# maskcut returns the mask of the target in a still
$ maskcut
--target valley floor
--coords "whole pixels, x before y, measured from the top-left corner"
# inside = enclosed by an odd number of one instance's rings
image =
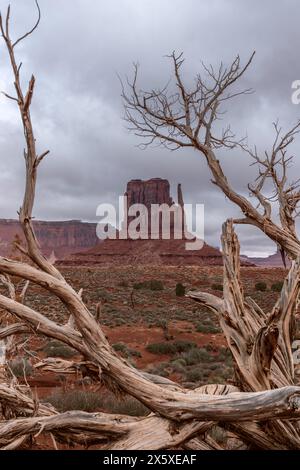
[[[233,383],[234,377],[231,354],[227,348],[225,339],[219,327],[217,319],[213,313],[187,298],[175,294],[182,293],[182,285],[186,291],[193,289],[206,291],[222,297],[222,267],[214,266],[205,267],[191,266],[178,267],[164,266],[85,266],[83,267],[61,267],[62,273],[77,291],[83,288],[83,298],[90,311],[95,315],[97,303],[101,302],[100,322],[111,344],[118,353],[140,369],[170,378],[191,388],[208,383]],[[120,402],[104,385],[99,394],[99,384],[81,374],[64,376],[52,373],[40,373],[33,367],[41,358],[56,357],[67,360],[81,359],[76,352],[61,343],[37,336],[27,342],[25,334],[15,355],[10,360],[10,367],[21,383],[27,382],[36,389],[40,400],[48,401],[60,410],[81,409],[88,411],[102,410],[133,415],[142,415],[148,412],[140,403],[129,397]],[[250,296],[266,311],[271,310],[278,297],[281,283],[286,273],[283,268],[265,268],[243,267],[241,271],[243,285],[246,296]],[[67,312],[56,298],[49,297],[48,293],[32,285],[28,291],[27,304],[59,323],[65,323],[68,318]],[[43,438],[39,443],[39,448],[53,445]],[[298,330],[297,334],[300,339],[300,318],[297,314]],[[25,363],[26,381],[24,377],[24,356]]]

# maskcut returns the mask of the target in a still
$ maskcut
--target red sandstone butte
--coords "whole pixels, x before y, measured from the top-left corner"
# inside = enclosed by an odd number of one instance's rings
[[[219,250],[206,244],[199,250],[188,251],[185,247],[186,240],[184,238],[180,239],[175,239],[171,232],[171,240],[163,239],[160,232],[158,240],[148,239],[140,239],[136,240],[126,239],[106,239],[100,244],[84,252],[75,253],[62,263],[73,264],[77,263],[86,264],[93,264],[104,263],[113,264],[117,263],[124,264],[154,264],[177,265],[222,265],[222,256]],[[144,204],[149,210],[152,204],[166,204],[171,207],[174,203],[170,193],[170,185],[167,179],[153,178],[145,181],[139,179],[135,179],[128,182],[125,194],[127,197],[127,210],[134,204]],[[180,184],[178,187],[178,206],[183,206],[183,198]],[[151,223],[149,219],[149,232]],[[172,227],[172,217],[171,219],[171,229]],[[129,216],[128,224],[131,218]]]
[[[132,180],[127,183],[127,188],[125,193],[128,199],[128,205],[129,207],[136,203],[143,204],[149,209],[151,208],[151,204],[162,204],[164,203],[170,206],[174,203],[170,195],[170,185],[168,180],[159,178],[153,178],[148,180],[144,181],[140,179],[136,179]]]

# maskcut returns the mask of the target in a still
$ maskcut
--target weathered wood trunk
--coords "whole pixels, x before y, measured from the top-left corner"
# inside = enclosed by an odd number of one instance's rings
[[[6,376],[5,366],[6,362],[6,347],[5,340],[0,340],[0,383],[5,380]]]
[[[59,271],[42,254],[36,239],[32,222],[38,167],[48,152],[38,155],[30,111],[36,78],[31,77],[27,90],[23,93],[20,75],[21,66],[16,63],[15,47],[37,28],[40,20],[40,10],[37,4],[39,14],[38,21],[32,30],[14,42],[10,38],[10,7],[4,23],[0,15],[0,29],[7,48],[14,79],[16,97],[5,95],[18,105],[25,138],[26,183],[23,203],[19,213],[27,245],[18,247],[31,263],[17,262],[0,257],[0,274],[9,291],[8,295],[0,294],[0,307],[19,321],[0,330],[0,368],[5,365],[8,337],[20,334],[39,334],[62,341],[78,351],[95,380],[103,381],[115,391],[133,396],[149,408],[151,414],[143,418],[97,413],[68,412],[60,414],[50,406],[40,404],[28,387],[25,394],[19,385],[0,383],[0,401],[3,417],[0,421],[0,449],[16,449],[30,436],[36,436],[43,432],[50,432],[56,449],[56,439],[79,444],[95,442],[110,449],[161,449],[183,445],[187,448],[216,449],[220,447],[207,433],[216,423],[234,433],[246,444],[262,449],[299,449],[300,387],[294,386],[294,369],[291,351],[291,322],[298,303],[300,287],[300,243],[295,234],[292,216],[297,196],[290,188],[284,190],[285,181],[278,179],[274,169],[280,152],[284,151],[297,131],[298,125],[273,148],[273,155],[257,162],[266,168],[265,174],[261,169],[257,188],[249,188],[266,211],[262,215],[247,199],[236,192],[231,187],[213,150],[221,145],[232,146],[232,134],[226,130],[220,138],[214,135],[212,126],[218,115],[218,107],[221,102],[231,98],[226,89],[243,74],[251,62],[253,55],[243,69],[238,56],[228,70],[208,71],[213,83],[211,90],[198,76],[194,92],[188,93],[180,77],[182,58],[172,54],[178,95],[166,96],[164,90],[147,93],[142,97],[136,87],[137,69],[129,98],[123,95],[127,106],[127,117],[139,134],[145,133],[160,141],[177,147],[191,146],[204,155],[215,182],[228,198],[240,207],[245,217],[241,221],[256,226],[274,240],[295,260],[286,278],[278,301],[271,312],[265,312],[251,299],[245,298],[240,278],[240,264],[239,243],[231,220],[224,223],[222,238],[224,269],[223,299],[201,292],[192,292],[187,295],[216,312],[235,362],[236,372],[236,386],[212,384],[191,391],[169,380],[139,371],[118,355],[110,345],[98,321],[84,303],[80,292],[76,292]],[[39,286],[58,299],[68,310],[70,317],[66,325],[60,325],[48,319],[44,314],[25,305],[25,294],[30,282]],[[277,189],[282,226],[278,226],[271,220],[270,204],[261,194],[263,182],[271,176]],[[24,279],[26,283],[19,297],[10,277]],[[60,362],[60,374],[74,365]],[[138,112],[139,120],[134,120],[134,111]],[[285,152],[280,161],[284,166]]]

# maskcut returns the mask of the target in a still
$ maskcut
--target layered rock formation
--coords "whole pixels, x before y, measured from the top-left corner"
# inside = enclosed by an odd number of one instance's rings
[[[220,251],[204,243],[202,250],[190,251],[185,250],[185,240],[161,240],[117,240],[107,239],[100,245],[85,252],[75,253],[61,263],[71,265],[81,263],[79,264],[90,265],[101,263],[113,264],[117,263],[122,264],[152,264],[157,265],[161,264],[168,265],[222,265],[222,257]]]
[[[134,238],[130,232],[130,223],[137,219],[137,214],[140,215],[138,208],[141,204],[147,211],[143,220],[143,226],[139,227],[140,233],[139,238],[143,239],[148,238],[155,238],[159,239],[166,238],[181,238],[184,226],[184,217],[180,214],[184,214],[183,208],[184,204],[181,188],[181,185],[178,185],[178,205],[175,204],[170,194],[170,185],[167,179],[154,178],[145,181],[138,179],[132,180],[127,183],[126,191],[124,195],[126,199],[125,210],[126,217],[122,225],[122,234],[119,238]],[[167,226],[163,226],[163,217],[158,208],[163,206],[167,209],[172,208],[169,215],[165,220]]]
[[[182,237],[178,239],[178,226],[174,231],[174,218],[171,213],[170,222],[171,239],[164,239],[162,232],[161,219],[159,221],[159,227],[157,239],[144,239],[150,234],[154,219],[148,218],[148,228],[141,238],[136,240],[128,239],[106,239],[99,245],[85,252],[80,252],[73,255],[66,261],[71,264],[75,263],[92,264],[102,263],[143,264],[191,265],[222,265],[222,257],[219,250],[208,245],[204,244],[202,249],[190,251],[186,250],[186,239]],[[121,233],[127,232],[131,222],[135,217],[128,215],[129,208],[136,204],[142,204],[146,206],[149,212],[153,204],[165,204],[170,207],[175,204],[170,194],[170,186],[167,180],[159,178],[154,178],[146,181],[138,180],[133,180],[128,183],[125,194],[127,198],[127,215],[122,227]],[[181,187],[179,184],[177,189],[178,205],[173,207],[174,211],[179,210],[184,204]],[[184,228],[184,216],[179,230],[181,236]]]
[[[68,221],[34,221],[34,229],[44,255],[48,256],[53,253],[55,257],[61,259],[75,251],[83,251],[95,246],[99,241],[96,234],[96,223],[86,223],[79,220],[72,220]],[[0,219],[0,255],[5,256],[11,255],[14,250],[13,245],[13,241],[17,238],[24,242],[22,230],[18,221],[11,219]]]
[[[143,204],[149,209],[151,208],[151,204],[166,204],[170,206],[174,203],[170,195],[170,185],[168,180],[159,178],[152,178],[152,179],[144,181],[140,179],[136,179],[132,180],[127,183],[127,188],[125,194],[128,200],[128,208],[134,204]]]
[[[263,257],[248,258],[248,260],[258,266],[273,267],[280,267],[282,268],[291,266],[291,262],[286,255],[284,255],[285,263],[286,266],[284,266],[283,255],[278,249],[277,252],[267,257],[261,258]]]

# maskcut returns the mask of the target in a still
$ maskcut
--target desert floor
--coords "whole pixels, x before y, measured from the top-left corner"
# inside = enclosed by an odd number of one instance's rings
[[[222,297],[222,267],[168,266],[87,266],[81,267],[62,267],[61,271],[76,290],[83,289],[83,298],[91,312],[95,315],[97,303],[101,302],[100,321],[109,340],[117,352],[138,368],[170,378],[191,388],[208,383],[234,383],[233,362],[224,337],[218,325],[218,321],[214,314],[188,298],[176,295],[176,284],[181,283],[188,290],[203,290]],[[149,410],[130,397],[119,399],[103,385],[96,383],[83,373],[65,375],[37,371],[34,366],[41,358],[56,357],[71,361],[81,359],[75,351],[59,342],[36,336],[28,340],[25,336],[18,338],[18,345],[10,360],[11,370],[21,383],[27,383],[35,389],[40,400],[50,402],[60,410],[79,409],[90,411],[102,410],[133,415],[145,415]],[[280,268],[252,268],[241,268],[242,282],[246,296],[251,296],[266,312],[271,310],[279,295],[280,285],[287,271]],[[27,304],[58,323],[66,323],[68,316],[63,305],[40,288],[31,286],[27,295]],[[39,448],[53,448],[51,442],[44,438],[36,444]],[[298,328],[297,334],[300,339],[300,316],[296,315]]]

